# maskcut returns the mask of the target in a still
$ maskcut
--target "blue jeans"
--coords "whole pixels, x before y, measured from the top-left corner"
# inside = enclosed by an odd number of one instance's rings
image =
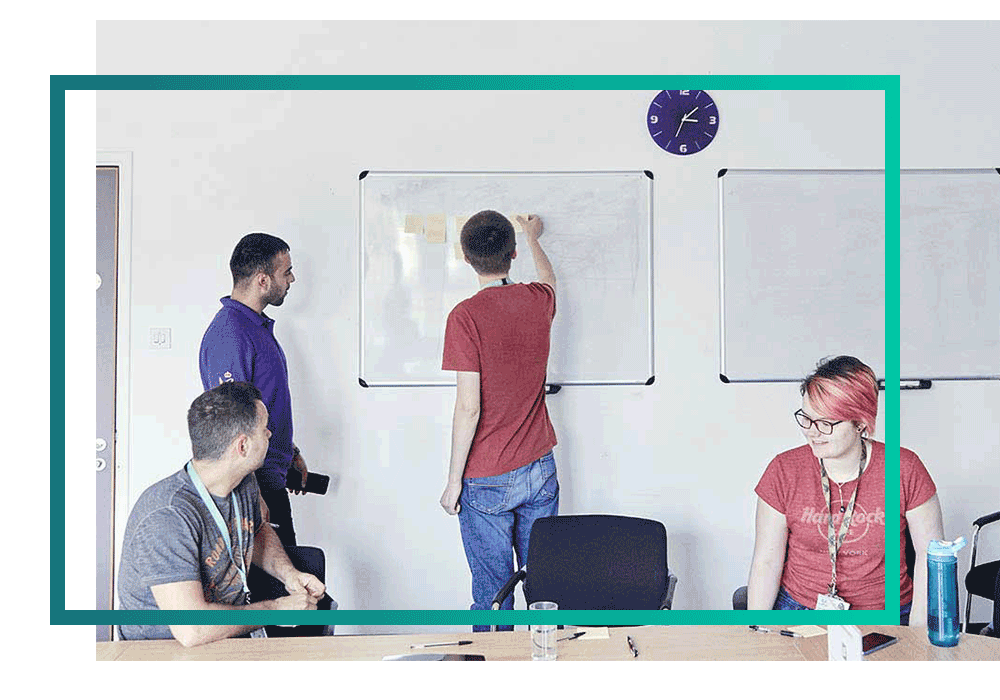
[[[777,610],[800,610],[811,609],[795,600],[791,597],[786,589],[780,587],[772,609]],[[909,622],[909,618],[912,606],[912,602],[900,606],[900,625],[907,626]]]
[[[494,597],[514,573],[513,553],[516,552],[518,567],[525,565],[532,525],[537,518],[557,515],[559,490],[554,455],[550,452],[538,460],[507,473],[496,476],[465,479],[460,497],[459,519],[463,544],[472,576],[473,610],[489,610]],[[501,609],[513,609],[513,594],[502,603]],[[476,625],[473,631],[487,631],[489,626]],[[497,627],[510,630],[512,626]]]

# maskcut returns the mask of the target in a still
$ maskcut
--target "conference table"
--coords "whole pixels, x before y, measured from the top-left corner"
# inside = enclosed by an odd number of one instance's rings
[[[530,660],[530,637],[527,631],[475,633],[465,632],[338,636],[264,639],[227,639],[187,649],[174,640],[97,642],[97,660],[143,660],[217,661],[234,660],[381,660],[387,656],[430,653],[483,655],[486,660],[509,661]],[[606,628],[579,628],[589,631],[585,636],[558,642],[558,661],[735,660],[814,661],[827,659],[827,634],[797,638],[780,635],[778,626],[769,633],[756,632],[745,626],[645,626]],[[884,625],[859,626],[863,634],[875,631],[898,637],[897,643],[864,657],[864,661],[1000,660],[1000,639],[963,634],[958,645],[950,648],[935,647],[929,643],[925,628]],[[469,645],[414,649],[410,645],[460,640],[472,640]],[[558,634],[560,639],[573,635],[575,628],[567,627]],[[633,657],[626,637],[631,637],[640,655]]]

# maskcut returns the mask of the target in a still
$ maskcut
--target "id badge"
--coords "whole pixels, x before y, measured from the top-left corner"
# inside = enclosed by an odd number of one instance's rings
[[[850,608],[850,604],[838,596],[825,594],[819,594],[817,597],[816,610],[846,610]]]

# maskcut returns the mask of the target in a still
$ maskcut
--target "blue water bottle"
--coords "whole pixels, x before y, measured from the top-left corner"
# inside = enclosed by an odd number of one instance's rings
[[[934,645],[944,647],[957,646],[959,639],[958,592],[957,573],[957,552],[967,544],[962,536],[951,542],[933,540],[928,544],[927,559],[928,578],[927,583],[927,625],[929,641]]]

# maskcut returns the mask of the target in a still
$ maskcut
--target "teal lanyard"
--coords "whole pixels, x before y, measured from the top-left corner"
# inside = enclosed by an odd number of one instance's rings
[[[238,565],[233,554],[229,529],[213,499],[207,490],[192,464],[188,462],[186,469],[198,493],[218,526],[231,560],[240,574],[243,584],[244,593],[249,593],[245,566]],[[238,544],[242,559],[243,554],[242,517],[234,489],[231,493],[231,500],[236,518],[236,524]]]

